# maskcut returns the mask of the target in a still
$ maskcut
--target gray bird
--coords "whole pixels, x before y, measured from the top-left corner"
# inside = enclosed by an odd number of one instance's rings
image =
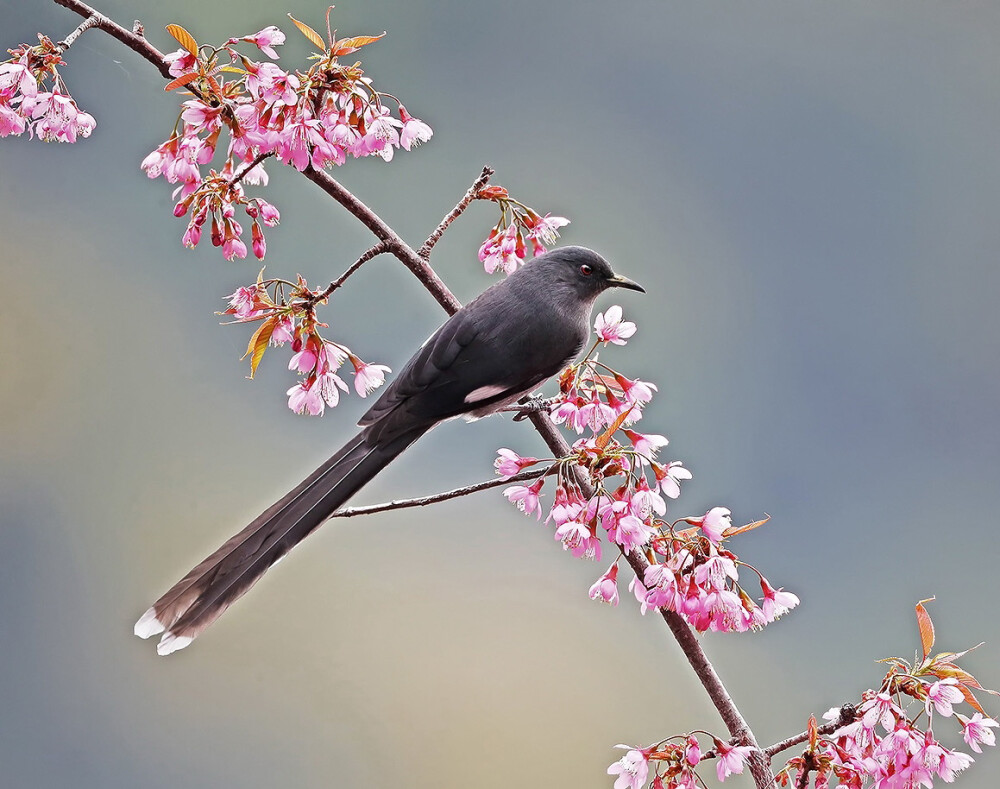
[[[645,292],[636,282],[615,274],[606,259],[586,248],[571,246],[556,249],[537,257],[455,313],[421,347],[360,421],[361,432],[290,492],[194,568],[155,603],[137,622],[134,633],[143,638],[163,633],[156,650],[163,656],[187,646],[296,544],[310,534],[407,447],[440,422],[459,416],[482,417],[514,402],[560,371],[578,356],[589,336],[591,311],[598,295],[609,288],[618,287]]]

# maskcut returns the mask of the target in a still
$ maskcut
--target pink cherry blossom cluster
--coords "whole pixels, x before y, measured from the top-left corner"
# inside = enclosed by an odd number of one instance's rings
[[[597,316],[595,323],[596,341],[583,361],[568,368],[560,377],[560,393],[550,404],[550,415],[554,423],[566,425],[581,434],[587,429],[597,432],[619,420],[625,425],[632,425],[642,417],[642,409],[652,398],[657,387],[651,383],[630,379],[598,361],[595,352],[600,344],[625,345],[628,338],[636,332],[636,324],[623,320],[622,307],[615,305]],[[655,450],[664,444],[644,445],[639,451]],[[654,442],[663,437],[654,436],[649,439]]]
[[[501,270],[508,275],[524,263],[527,250],[527,243],[531,244],[534,255],[544,254],[547,246],[554,244],[559,235],[559,228],[569,224],[569,220],[563,217],[546,214],[542,216],[532,209],[511,197],[505,187],[492,185],[481,188],[476,195],[476,199],[495,201],[500,207],[500,218],[480,247],[479,258],[487,273],[492,274]]]
[[[777,777],[782,785],[807,786],[810,775],[816,788],[823,789],[835,778],[841,786],[856,789],[871,786],[881,789],[913,789],[933,786],[935,779],[950,783],[956,775],[973,763],[973,757],[963,752],[947,748],[938,741],[933,730],[934,717],[958,720],[965,743],[976,753],[981,753],[981,745],[994,746],[997,721],[986,716],[973,691],[985,691],[972,675],[957,666],[956,661],[968,652],[930,654],[935,632],[923,603],[916,606],[924,657],[913,666],[899,658],[890,658],[891,667],[878,689],[865,691],[859,705],[830,709],[823,718],[838,725],[830,734],[821,734],[814,718],[809,721],[807,751],[789,761]],[[956,711],[953,706],[967,702],[976,711],[970,718]],[[908,705],[917,708],[912,712],[907,710]]]
[[[343,164],[349,155],[356,158],[378,156],[388,162],[397,148],[410,150],[433,136],[430,126],[409,114],[396,97],[377,91],[357,63],[342,65],[339,58],[377,40],[382,36],[360,36],[338,40],[330,33],[326,41],[304,23],[292,20],[320,52],[308,71],[285,71],[273,62],[253,60],[235,48],[241,43],[253,44],[270,58],[278,59],[274,46],[283,44],[286,35],[274,25],[241,38],[230,38],[220,46],[201,45],[181,26],[169,25],[168,30],[183,46],[167,56],[174,79],[167,89],[185,87],[195,96],[183,103],[183,109],[170,137],[143,160],[141,166],[151,178],[163,177],[176,187],[174,216],[192,215],[182,241],[188,248],[198,245],[202,228],[211,214],[213,244],[222,247],[226,259],[245,258],[248,250],[234,208],[242,205],[250,219],[253,254],[262,259],[267,251],[261,226],[277,224],[278,211],[263,200],[246,198],[240,182],[265,186],[268,179],[261,162],[272,155],[301,172],[310,166],[319,169]],[[200,168],[213,162],[223,130],[228,132],[224,163],[204,176]],[[398,118],[392,114],[386,100],[396,102]]]
[[[88,137],[96,126],[96,121],[92,115],[81,110],[69,93],[57,67],[65,64],[61,57],[63,49],[44,35],[39,34],[39,44],[35,46],[24,44],[8,51],[12,57],[0,64],[0,137],[18,136],[26,132],[46,142],[75,142],[78,137]],[[45,90],[46,81],[51,81],[51,90]]]
[[[660,464],[655,455],[669,442],[664,435],[640,433],[626,426],[638,421],[656,386],[628,378],[593,357],[599,344],[623,344],[637,330],[634,323],[624,321],[621,308],[615,305],[596,317],[596,342],[582,362],[567,369],[560,378],[560,395],[551,407],[553,421],[565,423],[580,433],[589,428],[594,435],[576,440],[570,456],[559,459],[549,472],[556,475],[554,501],[545,519],[556,527],[554,537],[578,558],[601,559],[601,530],[623,554],[642,549],[650,563],[643,578],[633,578],[629,586],[645,613],[649,608],[675,611],[699,631],[743,631],[762,628],[798,604],[796,595],[774,587],[754,567],[762,593],[758,603],[739,582],[739,558],[722,545],[727,537],[762,524],[733,529],[730,509],[716,506],[700,517],[686,517],[668,524],[664,519],[668,500],[679,497],[680,483],[693,475],[678,461]],[[547,474],[532,483],[507,487],[503,494],[524,513],[542,518],[541,498]],[[617,559],[590,589],[590,597],[615,605],[619,604]],[[495,463],[496,472],[508,478],[542,461],[501,448]],[[583,494],[571,470],[574,466],[585,474],[595,492],[590,498]],[[695,528],[678,530],[681,521]]]
[[[288,367],[303,378],[287,391],[289,408],[296,413],[322,416],[326,408],[338,405],[341,393],[349,390],[338,372],[349,359],[354,369],[354,388],[361,397],[365,397],[383,384],[388,366],[364,362],[345,345],[325,339],[319,334],[319,329],[327,325],[317,321],[314,306],[325,301],[329,294],[325,291],[312,291],[301,277],[294,283],[278,279],[264,280],[259,276],[255,285],[240,288],[229,296],[229,308],[220,314],[234,315],[236,323],[261,322],[250,340],[245,358],[249,356],[253,376],[268,346],[282,346],[289,342],[293,353]],[[290,295],[285,297],[286,288]]]
[[[697,789],[706,785],[696,768],[706,760],[715,757],[716,775],[721,782],[731,776],[743,773],[746,760],[753,748],[747,746],[734,746],[713,736],[713,750],[703,754],[698,738],[695,733],[668,738],[647,748],[640,749],[625,745],[615,746],[627,750],[624,757],[607,768],[608,775],[617,775],[613,789],[643,789],[647,784],[654,789]]]

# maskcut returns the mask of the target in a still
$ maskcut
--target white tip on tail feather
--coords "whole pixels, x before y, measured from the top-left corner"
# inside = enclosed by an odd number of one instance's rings
[[[162,656],[167,655],[184,648],[190,644],[194,639],[186,636],[177,636],[168,631],[163,636],[157,646],[157,653]]]
[[[157,619],[155,610],[151,606],[136,623],[134,627],[134,634],[139,637],[145,639],[163,632],[165,625]]]

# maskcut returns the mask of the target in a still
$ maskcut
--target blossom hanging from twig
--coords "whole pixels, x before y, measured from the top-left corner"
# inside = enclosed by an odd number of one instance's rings
[[[377,90],[357,63],[341,63],[341,58],[379,40],[386,34],[338,39],[329,30],[326,40],[304,22],[291,20],[317,49],[313,65],[306,71],[286,70],[272,62],[255,60],[237,48],[242,44],[253,44],[268,58],[279,59],[275,47],[284,44],[285,34],[274,25],[247,36],[230,38],[219,46],[199,44],[192,34],[177,24],[166,28],[182,47],[166,56],[174,79],[165,89],[185,89],[194,96],[186,101],[170,137],[141,162],[149,178],[163,177],[176,187],[175,217],[191,216],[182,240],[189,248],[199,244],[202,226],[211,218],[213,242],[229,260],[248,256],[242,226],[236,219],[236,209],[241,206],[251,221],[251,250],[259,260],[267,253],[262,227],[277,224],[277,209],[259,198],[247,198],[243,185],[267,185],[263,162],[271,156],[300,171],[343,165],[348,158],[378,157],[389,162],[397,148],[409,150],[430,139],[433,133],[429,125],[411,115],[393,95]],[[220,144],[225,146],[223,164],[204,173],[201,168],[214,162]],[[389,102],[396,102],[398,117],[391,112]]]
[[[88,137],[97,125],[94,117],[80,109],[69,92],[57,66],[66,65],[62,59],[63,47],[40,33],[38,45],[22,45],[9,51],[11,58],[0,63],[0,137],[18,136],[26,132],[42,141],[74,143],[79,137]]]

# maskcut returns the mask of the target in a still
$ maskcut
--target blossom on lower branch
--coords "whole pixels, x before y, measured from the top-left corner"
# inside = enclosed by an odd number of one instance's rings
[[[935,631],[922,602],[916,608],[923,650],[922,657],[913,664],[899,658],[886,659],[891,666],[878,688],[863,692],[860,703],[832,709],[823,716],[830,723],[821,730],[814,717],[809,720],[806,752],[789,760],[776,777],[783,786],[808,787],[810,778],[818,789],[828,786],[831,778],[852,789],[871,786],[881,789],[931,789],[936,778],[948,783],[975,761],[971,755],[947,747],[938,740],[935,729],[944,729],[949,718],[959,721],[964,741],[977,753],[981,753],[980,744],[995,745],[992,729],[1000,724],[985,715],[975,692],[996,693],[983,688],[971,674],[958,666],[956,661],[969,651],[931,654]],[[976,711],[971,719],[954,710],[955,705],[965,702]]]
[[[611,307],[595,322],[596,343],[586,358],[560,375],[560,393],[551,406],[553,422],[564,422],[579,433],[589,428],[594,435],[576,440],[569,455],[560,459],[534,484],[510,486],[503,494],[524,513],[542,515],[543,486],[548,478],[555,477],[555,494],[544,522],[554,525],[554,538],[577,558],[601,559],[602,532],[622,554],[640,553],[646,563],[643,574],[629,583],[644,613],[652,608],[676,612],[698,631],[744,631],[761,628],[799,604],[798,596],[774,586],[757,570],[740,561],[727,547],[728,538],[763,524],[765,520],[734,529],[729,508],[715,506],[702,516],[667,520],[667,499],[677,499],[681,482],[693,476],[680,462],[658,463],[657,454],[669,444],[666,436],[632,430],[657,387],[626,377],[592,355],[601,342],[624,342],[636,326],[624,320],[620,307]],[[542,462],[502,447],[494,464],[499,475],[509,477]],[[589,588],[591,598],[617,604],[617,562]],[[757,576],[762,597],[755,599],[740,579],[741,567]],[[594,492],[586,496],[577,481],[581,474]],[[682,523],[695,528],[677,528]]]
[[[716,759],[716,773],[719,780],[724,781],[733,774],[742,774],[746,761],[753,749],[748,746],[732,745],[717,738],[712,738],[714,749],[704,756],[697,736],[693,733],[668,738],[646,748],[639,748],[618,744],[617,748],[627,749],[627,754],[607,768],[608,775],[618,775],[613,789],[643,789],[648,785],[654,789],[694,789],[705,785],[697,769],[708,755]]]

